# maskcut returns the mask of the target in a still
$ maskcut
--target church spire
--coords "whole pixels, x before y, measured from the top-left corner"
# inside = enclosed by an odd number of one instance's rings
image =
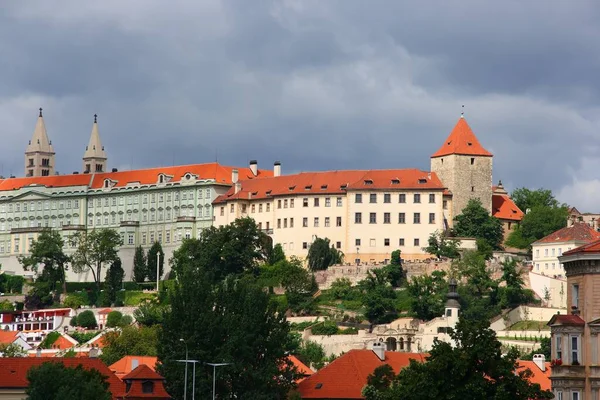
[[[106,163],[107,157],[100,139],[100,137],[98,129],[97,114],[94,114],[94,120],[88,145],[86,148],[83,158],[83,169],[84,173],[106,172]]]
[[[40,108],[38,117],[32,138],[27,146],[25,154],[25,170],[26,176],[46,176],[54,174],[54,163],[55,153],[50,140],[49,140],[42,112],[42,108]]]

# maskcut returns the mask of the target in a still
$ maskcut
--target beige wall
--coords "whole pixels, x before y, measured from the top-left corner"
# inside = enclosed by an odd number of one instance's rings
[[[237,218],[249,216],[264,230],[271,229],[274,242],[282,245],[287,255],[305,258],[308,253],[308,248],[315,237],[329,238],[332,244],[345,254],[345,262],[353,263],[357,258],[364,262],[378,262],[390,259],[392,250],[401,249],[404,258],[423,258],[430,257],[420,249],[427,245],[427,239],[432,232],[444,229],[444,214],[441,190],[431,191],[353,191],[341,194],[312,194],[279,197],[271,199],[241,200],[231,201],[226,204],[215,204],[215,227],[229,224]],[[361,213],[362,223],[355,223],[355,213]],[[377,223],[370,223],[370,213],[375,213]],[[414,224],[414,213],[420,214],[420,223]],[[414,203],[414,194],[421,195],[420,203]],[[406,203],[399,203],[399,194],[405,195]],[[399,223],[399,213],[404,213],[405,223]],[[362,203],[356,203],[356,194],[362,194]],[[434,203],[429,202],[429,194],[434,194]],[[429,214],[434,215],[434,223],[429,223]],[[371,203],[371,194],[375,194],[376,202]],[[386,194],[389,194],[390,202],[385,203]],[[385,222],[386,213],[389,213],[389,223]],[[356,246],[356,239],[360,239],[360,245]],[[404,239],[404,245],[400,245],[400,239]],[[340,217],[342,226],[337,226]],[[308,226],[304,226],[305,217]],[[420,241],[415,246],[415,239]],[[314,203],[318,198],[318,206]],[[314,225],[318,218],[318,226]]]
[[[25,393],[25,389],[0,389],[0,400],[24,400],[28,397]]]
[[[565,277],[565,271],[561,263],[559,262],[558,257],[562,255],[562,253],[586,243],[582,242],[578,242],[572,241],[570,242],[544,243],[532,244],[532,258],[533,270],[534,272],[551,276],[557,275],[557,276]]]
[[[492,203],[492,157],[453,155],[431,158],[431,171],[436,173],[441,180],[453,194],[453,214],[458,216],[471,198],[477,198],[481,200],[483,206],[491,213]]]

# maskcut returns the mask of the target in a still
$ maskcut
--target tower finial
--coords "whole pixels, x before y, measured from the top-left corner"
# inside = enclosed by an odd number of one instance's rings
[[[39,117],[42,117],[42,110],[43,110],[41,106],[39,109]]]
[[[94,114],[94,123],[97,123],[97,114]]]
[[[463,103],[461,113],[461,118],[464,118],[464,107],[465,107]]]

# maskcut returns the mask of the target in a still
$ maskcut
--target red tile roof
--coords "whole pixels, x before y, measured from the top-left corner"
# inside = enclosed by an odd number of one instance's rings
[[[563,256],[567,256],[582,253],[600,253],[600,240],[596,240],[594,241],[589,243],[575,248],[571,250],[567,251],[563,253]]]
[[[138,361],[138,365],[146,365],[154,371],[157,363],[157,357],[149,356],[125,356],[113,364],[108,367],[112,371],[120,378],[128,374],[132,371],[133,363],[134,359]]]
[[[428,355],[426,354],[395,352],[385,352],[386,362],[380,360],[372,350],[351,350],[298,384],[298,390],[303,399],[362,399],[361,391],[367,382],[367,377],[378,367],[386,363],[392,367],[396,374],[403,368],[409,365],[411,359],[423,362]]]
[[[32,185],[51,187],[85,186],[95,189],[103,188],[105,179],[109,179],[114,182],[114,187],[123,187],[130,183],[138,183],[142,185],[154,184],[158,182],[160,173],[173,177],[171,182],[180,182],[188,172],[202,179],[213,179],[218,183],[232,185],[232,170],[237,168],[240,181],[255,178],[249,167],[240,167],[224,166],[217,163],[207,163],[179,166],[163,167],[125,171],[87,174],[58,175],[43,177],[29,177],[11,178],[0,180],[0,191],[13,190]],[[257,177],[273,177],[273,170],[258,170]]]
[[[566,242],[578,242],[589,243],[600,239],[600,232],[595,231],[594,229],[585,223],[574,223],[573,225],[560,229],[533,243],[536,244]],[[565,254],[572,252],[578,248],[562,253]]]
[[[19,332],[17,331],[4,331],[0,330],[0,344],[9,344],[14,342],[17,338]]]
[[[121,380],[163,380],[164,378],[160,375],[154,371],[154,369],[144,364],[140,364],[132,371],[124,376]]]
[[[3,358],[0,364],[0,388],[26,388],[28,384],[26,377],[28,371],[31,367],[40,365],[45,362],[60,362],[69,367],[73,367],[80,365],[87,369],[96,369],[103,375],[107,376],[109,385],[109,389],[114,396],[122,394],[125,386],[99,359],[95,358],[52,358],[54,359],[21,357],[22,358]]]
[[[485,149],[482,146],[464,118],[461,117],[440,149],[430,157],[432,158],[455,154],[462,155],[485,156],[491,157],[493,155]]]
[[[301,361],[296,357],[292,355],[290,355],[286,358],[295,366],[297,372],[300,376],[297,380],[296,378],[296,383],[298,383],[305,379],[306,377],[314,374],[314,371],[307,366]]]
[[[56,349],[64,350],[73,348],[77,342],[73,339],[72,340],[76,342],[74,343],[67,338],[61,334],[57,339],[52,345],[51,347],[55,349]]]
[[[547,324],[548,326],[559,325],[563,325],[584,326],[585,322],[579,315],[567,314],[562,315],[560,314],[555,314]]]
[[[518,366],[517,370],[520,371],[525,369],[529,369],[532,373],[532,375],[529,379],[529,383],[535,383],[539,384],[542,390],[551,390],[551,382],[550,378],[551,372],[551,362],[545,362],[545,371],[542,371],[534,361],[530,361],[518,360]]]
[[[285,195],[322,194],[345,194],[347,189],[354,190],[372,190],[417,189],[438,190],[443,191],[445,187],[436,174],[415,169],[399,169],[395,170],[350,170],[340,171],[306,172],[276,177],[248,180],[241,183],[241,190],[236,194],[234,186],[225,194],[215,199],[214,203],[220,203],[235,199],[262,199]]]
[[[524,215],[523,211],[521,210],[507,194],[500,194],[494,193],[492,196],[492,212],[493,216],[499,219],[509,220],[516,221],[520,221],[523,219]]]
[[[164,378],[146,365],[141,364],[131,372],[122,378],[124,382],[130,381],[131,385],[128,391],[123,398],[126,399],[151,398],[159,399],[160,398],[169,399],[171,398],[164,388],[163,384]],[[142,382],[138,381],[153,381],[154,385],[152,393],[144,393],[142,389]]]
[[[109,308],[104,308],[106,309],[103,309],[99,311],[98,312],[99,316],[100,315],[108,314],[113,310]]]

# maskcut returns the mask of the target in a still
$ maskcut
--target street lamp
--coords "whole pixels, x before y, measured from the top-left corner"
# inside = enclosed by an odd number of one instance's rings
[[[185,373],[184,378],[185,382],[184,389],[184,400],[187,400],[187,379],[188,359],[188,348],[187,343],[183,340],[185,339],[180,339],[180,342],[183,342],[185,346],[186,350],[185,369]]]
[[[188,359],[184,360],[175,360],[178,362],[185,362],[186,364],[186,371],[188,362],[193,364],[193,379],[192,396],[192,400],[196,399],[195,398],[195,377],[196,379],[195,366],[196,364],[202,362],[198,360],[190,360]],[[187,375],[186,377],[186,387],[187,385]],[[184,396],[186,396],[186,393],[184,389]]]
[[[208,365],[213,366],[213,395],[212,399],[215,400],[215,395],[216,385],[215,387],[216,379],[216,367],[226,366],[227,365],[231,365],[231,363],[205,363]]]
[[[156,273],[157,277],[156,282],[156,289],[158,295],[159,289],[159,277],[160,279],[159,272],[159,268],[160,252],[157,252],[157,262]]]

